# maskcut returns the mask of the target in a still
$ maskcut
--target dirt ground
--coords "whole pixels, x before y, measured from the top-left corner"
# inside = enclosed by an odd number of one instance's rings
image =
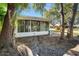
[[[37,36],[39,37],[34,37],[28,38],[30,37],[26,38],[20,38],[16,39],[18,45],[19,45],[23,44],[27,46],[31,49],[34,56],[67,56],[67,55],[71,56],[75,55],[75,56],[79,55],[79,44],[78,46],[79,43],[79,39],[78,41],[79,38],[76,38],[68,40],[67,39],[61,40],[63,39],[59,39],[59,37],[55,37],[45,36]],[[76,47],[77,45],[77,49]],[[77,51],[76,52],[76,50],[77,50]],[[70,53],[70,54],[69,55],[69,53]]]
[[[66,38],[62,40],[61,38],[60,40],[58,36],[53,37],[51,36],[46,35],[48,36],[40,36],[34,37],[30,37],[16,38],[16,48],[7,48],[9,49],[3,48],[5,49],[0,50],[0,56],[79,56],[79,38],[78,37],[74,37],[73,39],[66,40],[68,39]]]

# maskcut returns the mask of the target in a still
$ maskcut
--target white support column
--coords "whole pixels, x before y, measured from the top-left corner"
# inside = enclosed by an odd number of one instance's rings
[[[30,21],[30,33],[31,31],[31,19]]]
[[[23,20],[24,29],[24,33],[25,31],[26,26],[25,28],[25,22],[27,21]]]

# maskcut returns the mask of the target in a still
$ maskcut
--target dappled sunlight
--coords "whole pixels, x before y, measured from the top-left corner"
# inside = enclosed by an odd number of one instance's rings
[[[70,49],[71,50],[73,50],[79,52],[79,45],[78,43],[75,47]]]
[[[21,44],[17,46],[17,51],[18,49],[19,55],[20,55],[23,56],[21,55],[29,56],[33,56],[32,50],[27,46],[25,44]]]

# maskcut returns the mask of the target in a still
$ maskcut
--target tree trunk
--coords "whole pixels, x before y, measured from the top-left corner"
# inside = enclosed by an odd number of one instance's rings
[[[13,13],[14,14],[15,9],[14,4],[12,4],[8,3],[7,10],[7,12],[4,18],[4,21],[1,33],[0,38],[0,48],[4,47],[2,48],[6,47],[7,48],[12,47],[13,43],[12,37],[13,38],[12,34],[13,30],[12,32],[13,27],[12,29],[12,22],[11,24],[12,18]]]
[[[61,34],[60,38],[63,39],[64,39],[64,14],[63,10],[64,12],[63,7],[63,3],[61,3],[61,19],[62,17],[61,22],[62,20],[61,25]]]
[[[70,19],[69,26],[67,34],[68,39],[71,38],[73,38],[73,26],[76,15],[78,3],[75,3],[73,6],[73,10],[72,8],[73,13],[72,14],[72,18]]]

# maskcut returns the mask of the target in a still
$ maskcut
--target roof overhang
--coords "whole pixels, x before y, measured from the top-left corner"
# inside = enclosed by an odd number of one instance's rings
[[[32,20],[41,21],[45,21],[49,22],[50,20],[46,18],[38,17],[26,16],[17,16],[17,20]]]

